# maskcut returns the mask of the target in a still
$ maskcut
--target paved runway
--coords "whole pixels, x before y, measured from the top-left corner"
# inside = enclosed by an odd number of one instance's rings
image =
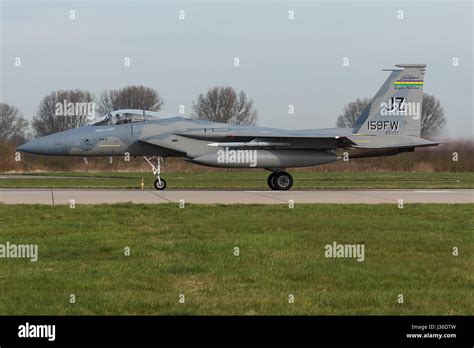
[[[401,199],[406,203],[474,203],[474,189],[418,190],[322,190],[300,191],[236,191],[214,190],[167,190],[163,191],[147,190],[114,190],[68,189],[0,189],[0,203],[7,204],[69,204],[70,200],[74,200],[76,204],[101,204],[122,203],[126,202],[155,204],[156,203],[178,203],[181,199],[186,203],[221,204],[287,204],[292,199],[295,204],[302,203],[364,203],[368,204],[391,203],[396,204]]]

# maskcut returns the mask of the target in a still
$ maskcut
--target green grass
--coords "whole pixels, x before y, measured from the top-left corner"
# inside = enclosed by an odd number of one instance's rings
[[[293,174],[295,182],[294,189],[439,189],[474,188],[474,173],[470,172],[466,173],[331,173],[309,172],[294,172]],[[31,178],[10,178],[6,175],[0,175],[6,179],[0,179],[0,188],[98,188],[113,189],[140,188],[141,181],[144,180],[145,188],[153,188],[154,177],[149,173],[42,173],[34,175],[43,177],[41,179]],[[169,189],[268,189],[266,181],[269,172],[268,171],[238,171],[234,172],[170,173],[164,173],[162,178],[165,178]],[[66,176],[69,178],[55,178],[51,176]]]
[[[188,205],[182,210],[175,204],[145,205],[114,205],[78,206],[74,209],[62,206],[18,205],[0,205],[0,243],[37,243],[39,248],[39,261],[0,258],[0,315],[51,314],[146,314],[244,314],[306,315],[363,314],[419,315],[424,314],[455,315],[474,315],[474,280],[473,205],[410,204],[401,209],[394,205],[297,205],[293,210],[283,205]],[[324,245],[334,242],[365,244],[365,261],[359,263],[354,259],[332,259],[324,257]],[[76,294],[76,304],[69,304],[70,293]],[[123,256],[124,247],[131,247],[131,256]],[[295,303],[289,304],[287,298],[290,293],[295,295]],[[397,303],[397,294],[404,294],[404,304]],[[459,247],[459,257],[452,256],[453,246]],[[185,295],[185,305],[178,302],[180,292]],[[240,256],[232,255],[235,246],[240,247]]]

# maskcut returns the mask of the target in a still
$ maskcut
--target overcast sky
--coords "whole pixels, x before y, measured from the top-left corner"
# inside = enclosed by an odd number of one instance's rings
[[[18,107],[29,120],[33,116],[42,97],[57,89],[86,89],[95,93],[132,84],[143,84],[157,89],[165,100],[163,111],[177,114],[179,105],[185,105],[187,115],[191,114],[191,104],[200,93],[215,85],[228,85],[246,92],[254,101],[259,113],[258,125],[294,129],[334,127],[336,119],[345,104],[357,98],[372,97],[389,74],[380,70],[398,63],[424,63],[428,64],[424,90],[440,99],[445,109],[447,120],[447,135],[468,137],[473,135],[473,55],[473,7],[471,1],[364,1],[251,1],[41,1],[1,0],[1,81],[0,100]],[[287,113],[290,103],[296,108],[294,116]],[[21,57],[21,67],[15,67],[15,57]],[[239,57],[241,67],[234,67],[234,57]],[[130,67],[123,66],[125,57],[130,57]],[[349,67],[343,67],[344,57],[349,58]],[[179,19],[179,10],[184,10],[185,20]],[[288,19],[290,10],[294,10],[294,20]],[[453,58],[458,59],[458,66],[453,66]],[[71,11],[75,11],[75,19],[70,19]]]

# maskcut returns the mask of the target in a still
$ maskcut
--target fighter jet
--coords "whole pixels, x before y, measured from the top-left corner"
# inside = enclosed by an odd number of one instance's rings
[[[39,138],[19,146],[19,151],[45,155],[66,156],[142,156],[150,165],[155,176],[154,187],[158,190],[166,189],[166,182],[161,176],[161,163],[165,157],[181,157],[191,163],[214,167],[239,168],[264,168],[270,171],[267,182],[271,190],[289,190],[293,184],[293,179],[286,169],[296,167],[315,166],[340,160],[395,155],[406,152],[413,152],[416,147],[434,146],[440,144],[420,137],[421,113],[425,68],[425,64],[397,64],[395,69],[383,69],[391,73],[352,128],[311,129],[307,130],[287,130],[263,127],[252,127],[200,120],[177,116],[160,117],[160,113],[143,110],[128,109],[115,111],[101,117],[95,122],[88,125]]]

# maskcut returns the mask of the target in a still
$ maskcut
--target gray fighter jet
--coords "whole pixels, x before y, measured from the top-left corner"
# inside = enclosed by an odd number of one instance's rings
[[[272,128],[243,126],[179,117],[159,117],[160,113],[140,110],[119,110],[104,116],[92,124],[39,138],[20,146],[17,150],[37,154],[64,156],[143,156],[150,165],[156,178],[154,185],[157,190],[165,190],[166,182],[160,175],[162,159],[166,157],[183,157],[186,161],[197,164],[216,167],[249,168],[264,168],[272,172],[268,178],[268,185],[273,190],[289,190],[293,184],[292,176],[285,170],[289,168],[320,165],[342,159],[348,159],[395,155],[405,152],[413,152],[416,147],[433,146],[440,144],[420,137],[421,111],[425,64],[398,64],[396,69],[390,69],[390,75],[376,94],[353,128],[340,128],[305,130],[285,130]]]

